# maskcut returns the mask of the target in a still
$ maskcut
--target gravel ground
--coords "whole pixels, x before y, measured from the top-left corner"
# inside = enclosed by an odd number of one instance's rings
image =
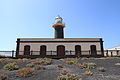
[[[107,70],[104,72],[100,72],[95,69],[90,69],[93,73],[93,75],[91,76],[89,76],[82,74],[87,70],[89,69],[81,69],[78,67],[74,65],[70,65],[62,61],[58,60],[54,60],[52,64],[50,65],[46,65],[46,69],[44,70],[34,70],[38,73],[37,74],[31,77],[23,78],[21,78],[15,77],[15,72],[17,71],[10,71],[4,72],[0,72],[0,74],[4,74],[3,73],[8,75],[9,76],[9,80],[57,80],[57,78],[60,74],[60,71],[63,70],[57,67],[58,64],[62,64],[64,68],[62,69],[66,69],[69,70],[70,74],[71,73],[79,75],[77,76],[83,79],[81,80],[120,80],[120,66],[115,65],[115,63],[120,63],[120,59],[88,59],[84,60],[80,60],[79,63],[87,62],[91,62],[96,63],[97,67],[101,67],[101,66],[105,68]],[[24,66],[28,63],[25,62],[25,63],[18,64],[21,65],[22,67],[26,67]],[[4,63],[0,63],[0,67],[1,69]]]

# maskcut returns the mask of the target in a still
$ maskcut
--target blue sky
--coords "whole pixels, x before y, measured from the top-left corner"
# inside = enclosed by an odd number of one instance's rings
[[[103,38],[104,42],[104,47],[105,49],[120,45],[120,36],[119,38],[120,30],[120,0],[0,0],[0,50],[15,50],[16,48],[16,39],[19,38],[54,38],[54,30],[51,26],[54,22],[55,17],[59,14],[61,16],[62,16],[66,25],[65,32],[65,37],[68,38]]]

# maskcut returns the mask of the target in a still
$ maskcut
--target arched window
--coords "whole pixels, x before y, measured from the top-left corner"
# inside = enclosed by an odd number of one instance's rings
[[[96,57],[97,56],[96,45],[92,45],[90,46],[91,56]]]
[[[81,46],[80,45],[76,45],[75,48],[75,55],[77,56],[81,56]]]
[[[30,55],[30,45],[25,45],[24,48],[24,55]]]
[[[41,45],[40,48],[40,55],[44,57],[45,55],[46,57],[46,46],[45,45]]]
[[[57,56],[64,57],[65,55],[65,46],[63,45],[58,45],[57,48]]]

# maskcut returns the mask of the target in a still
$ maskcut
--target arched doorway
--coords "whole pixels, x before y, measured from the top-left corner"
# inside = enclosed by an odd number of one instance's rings
[[[24,48],[24,55],[30,55],[30,45],[25,45]]]
[[[57,56],[62,57],[66,56],[65,55],[65,46],[63,45],[58,45],[57,48]]]
[[[40,46],[40,56],[46,56],[46,47],[47,46],[44,45]]]
[[[81,46],[80,45],[76,45],[75,48],[75,55],[79,57],[80,55],[81,57]]]
[[[96,57],[97,56],[96,45],[91,45],[90,47],[91,51],[90,49],[91,53],[91,56]]]

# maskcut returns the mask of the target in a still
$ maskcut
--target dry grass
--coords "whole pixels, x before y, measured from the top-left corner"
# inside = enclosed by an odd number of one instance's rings
[[[98,67],[97,70],[103,72],[105,72],[105,68],[103,67]]]
[[[8,70],[10,71],[19,69],[19,66],[15,63],[9,63],[5,65],[4,64],[3,69]]]
[[[58,64],[57,67],[59,68],[63,68],[65,67],[61,64]]]
[[[88,58],[81,58],[81,60],[94,59],[94,60],[105,59],[120,59],[120,57],[103,57],[97,58],[92,57]]]
[[[21,59],[17,59],[5,58],[1,58],[0,61],[0,63],[18,63],[30,61],[32,60],[30,59],[25,58]]]
[[[26,67],[28,67],[33,68],[35,65],[31,63],[27,64]]]
[[[4,74],[0,74],[0,80],[8,80],[9,76],[8,78],[8,75]]]
[[[30,63],[35,64],[46,64],[47,65],[52,64],[53,60],[48,58],[37,58],[30,61],[32,62]]]
[[[65,69],[60,72],[60,76],[57,77],[57,80],[81,80],[81,78],[78,78],[77,75],[73,74],[70,74],[68,70],[66,69]]]
[[[18,69],[20,70],[16,71],[15,75],[18,77],[29,77],[35,75],[37,73],[31,68],[25,68],[21,69]]]
[[[84,74],[90,76],[94,75],[93,74],[93,72],[91,71],[85,71]]]
[[[67,75],[69,71],[65,69],[66,70],[62,70],[60,73],[60,74],[65,75]]]
[[[36,70],[45,70],[46,69],[45,66],[37,65],[33,68]]]
[[[67,75],[62,75],[57,77],[57,80],[82,80],[82,79],[77,77],[77,75],[73,74],[65,74]]]
[[[0,72],[5,72],[9,70],[0,69]]]
[[[80,59],[78,58],[66,58],[64,59],[59,59],[62,61],[67,63],[68,64],[72,64],[70,65],[74,64],[77,64]]]
[[[115,63],[115,65],[120,66],[120,63]]]
[[[96,64],[91,62],[87,62],[87,64],[86,62],[79,64],[76,64],[76,66],[77,66],[83,69],[83,68],[94,69],[96,66]]]

